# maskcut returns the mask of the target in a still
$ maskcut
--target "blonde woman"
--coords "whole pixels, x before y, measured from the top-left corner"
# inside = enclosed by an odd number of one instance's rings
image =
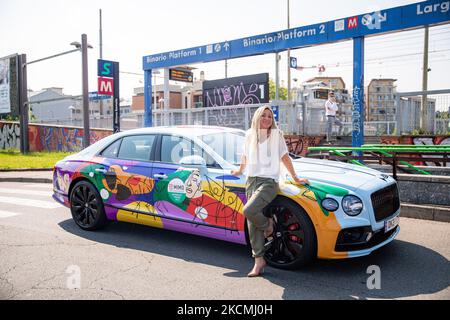
[[[296,174],[282,133],[278,128],[274,120],[274,115],[270,106],[262,106],[256,110],[252,119],[251,127],[246,133],[246,137],[244,147],[244,151],[239,169],[231,171],[231,174],[238,176],[242,174],[245,169],[247,169],[246,192],[247,202],[244,207],[243,212],[247,220],[250,241],[252,249],[252,255],[255,259],[254,268],[248,273],[248,277],[254,277],[258,276],[262,273],[266,263],[264,256],[265,249],[270,245],[273,239],[274,222],[272,218],[268,218],[263,215],[263,210],[276,196],[279,191],[278,185],[280,173],[280,167],[282,163],[285,166],[295,183],[300,184],[308,183],[308,180],[299,178]],[[265,239],[270,240],[266,243]]]

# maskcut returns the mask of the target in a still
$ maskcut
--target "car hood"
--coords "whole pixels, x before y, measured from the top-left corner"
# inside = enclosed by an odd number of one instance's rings
[[[330,184],[348,189],[353,191],[360,187],[369,181],[381,176],[382,173],[376,170],[361,166],[334,161],[308,158],[300,158],[292,161],[296,172],[299,177],[303,177],[315,181]]]

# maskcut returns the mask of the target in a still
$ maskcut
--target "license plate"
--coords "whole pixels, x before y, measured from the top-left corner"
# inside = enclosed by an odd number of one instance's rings
[[[384,231],[385,233],[391,230],[396,227],[399,223],[399,216],[397,216],[385,221],[384,226]]]

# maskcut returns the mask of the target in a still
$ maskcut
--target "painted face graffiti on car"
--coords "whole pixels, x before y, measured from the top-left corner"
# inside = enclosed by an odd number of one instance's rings
[[[186,197],[191,199],[200,197],[202,195],[201,180],[200,173],[198,170],[194,170],[191,174],[187,179],[185,183],[185,189]]]

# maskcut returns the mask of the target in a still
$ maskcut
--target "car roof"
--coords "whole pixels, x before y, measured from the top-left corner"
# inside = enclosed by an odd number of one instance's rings
[[[208,134],[213,134],[223,132],[235,132],[237,131],[244,132],[240,129],[232,128],[216,126],[190,125],[180,125],[178,126],[170,126],[152,127],[148,127],[129,130],[121,132],[125,135],[136,134],[171,134],[186,136],[191,137]]]

